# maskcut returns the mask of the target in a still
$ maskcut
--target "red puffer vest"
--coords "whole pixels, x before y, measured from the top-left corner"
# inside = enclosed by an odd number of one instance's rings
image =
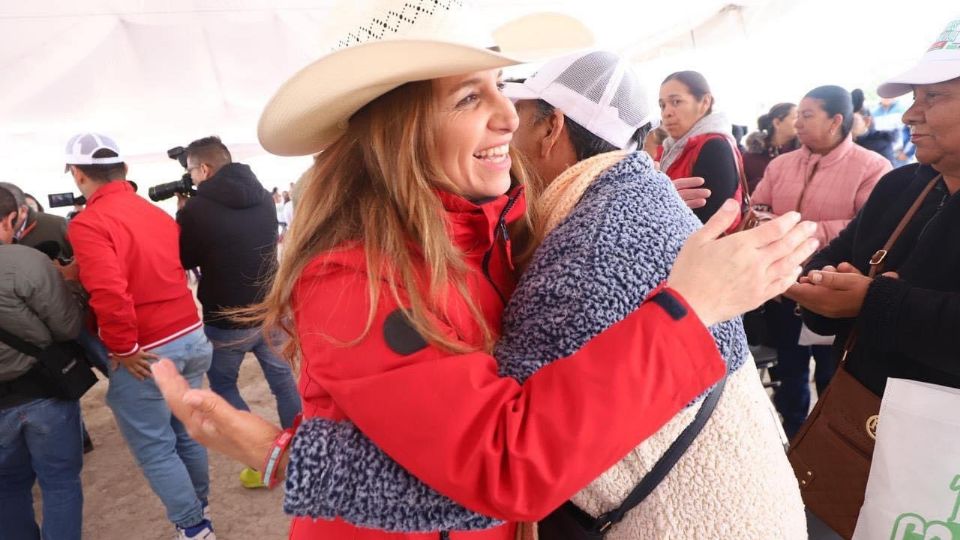
[[[690,138],[681,153],[665,173],[672,179],[686,178],[693,176],[693,169],[703,146],[707,141],[714,139],[727,139],[724,135],[717,133],[704,133]],[[740,181],[732,198],[742,203],[744,199],[743,184],[745,180],[742,157],[739,150],[730,145],[737,164]],[[736,230],[741,218],[739,216],[726,232],[732,232]]]

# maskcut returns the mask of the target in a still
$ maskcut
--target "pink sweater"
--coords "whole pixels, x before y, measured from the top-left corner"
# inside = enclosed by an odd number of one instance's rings
[[[752,196],[752,204],[771,206],[773,214],[780,215],[798,209],[804,219],[817,222],[818,226],[816,235],[823,248],[849,223],[866,201],[880,178],[892,169],[890,162],[878,154],[854,144],[849,135],[840,145],[826,155],[814,154],[805,146],[793,152],[783,154],[771,161]]]

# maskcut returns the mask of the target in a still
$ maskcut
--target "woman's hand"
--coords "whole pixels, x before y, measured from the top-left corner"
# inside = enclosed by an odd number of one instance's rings
[[[212,391],[192,389],[169,360],[162,359],[151,366],[154,378],[172,412],[185,426],[190,436],[206,447],[224,454],[252,468],[261,469],[275,439],[281,430],[276,426],[249,412],[238,410]]]
[[[863,302],[872,279],[864,275],[852,264],[844,262],[835,267],[827,266],[820,270],[813,270],[801,279],[799,283],[792,286],[783,294],[806,309],[823,316],[833,318],[850,318],[857,317],[861,311]],[[898,278],[897,273],[890,272],[882,275],[887,277]]]
[[[749,230],[721,237],[740,213],[740,204],[728,199],[703,227],[689,238],[680,252],[668,279],[669,286],[680,293],[692,307],[706,326],[728,319],[754,308],[784,291],[797,280],[802,271],[800,264],[815,252],[820,243],[812,237],[816,230],[816,223],[801,222],[799,213],[791,212]]]
[[[705,180],[701,177],[688,177],[684,178],[672,179],[671,181],[686,205],[691,209],[701,208],[706,205],[707,201],[711,194],[711,190],[699,187],[705,184]]]

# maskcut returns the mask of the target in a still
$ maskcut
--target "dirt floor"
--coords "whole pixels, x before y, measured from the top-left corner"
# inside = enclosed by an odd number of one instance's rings
[[[95,445],[95,451],[86,455],[82,477],[85,496],[83,538],[91,540],[168,540],[176,535],[173,526],[166,518],[163,507],[148,485],[128,449],[105,402],[106,382],[101,380],[82,400],[85,421]],[[221,455],[210,453],[211,481],[210,506],[217,539],[260,539],[269,540],[286,538],[290,520],[282,513],[282,490],[245,490],[239,483],[238,475],[242,466]],[[278,423],[274,400],[255,359],[249,354],[241,370],[240,387],[243,395],[253,411]]]

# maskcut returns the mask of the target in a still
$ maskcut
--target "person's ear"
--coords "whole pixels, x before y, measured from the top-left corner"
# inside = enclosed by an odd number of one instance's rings
[[[830,131],[831,135],[842,132],[841,131],[843,120],[843,115],[838,113],[833,116],[830,127]]]
[[[9,236],[12,237],[15,229],[15,224],[18,219],[19,211],[14,211],[0,219],[0,237],[5,238]]]
[[[556,147],[562,136],[565,130],[565,116],[561,111],[555,109],[548,118],[542,120],[547,123],[547,128],[541,141],[541,158],[545,158],[549,156]]]
[[[713,105],[714,101],[713,95],[708,93],[704,95],[704,96],[701,102],[701,109],[700,114],[703,116],[707,114],[711,109]]]

